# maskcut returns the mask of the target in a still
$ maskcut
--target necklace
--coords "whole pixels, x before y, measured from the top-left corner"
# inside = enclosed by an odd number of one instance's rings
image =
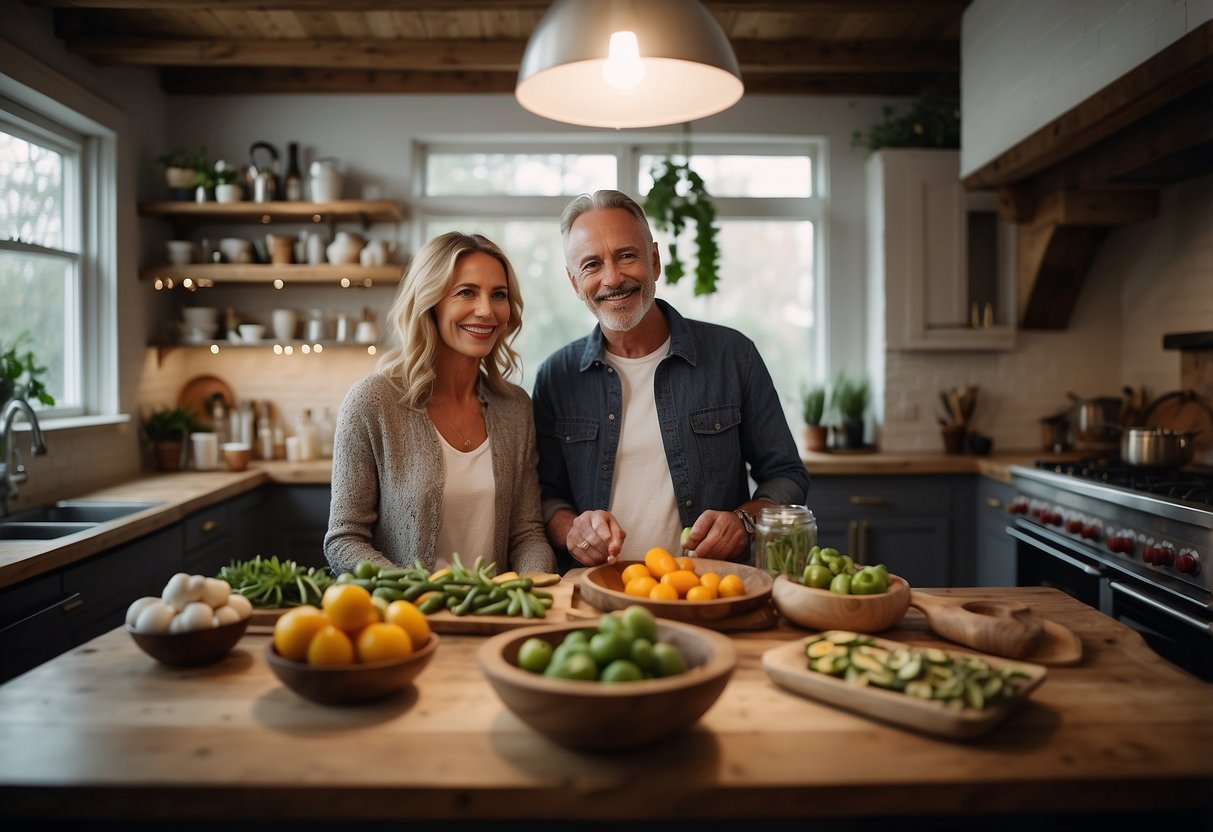
[[[451,415],[447,408],[441,408],[442,415],[445,422],[457,433],[461,440],[463,449],[467,450],[472,447],[472,442]]]

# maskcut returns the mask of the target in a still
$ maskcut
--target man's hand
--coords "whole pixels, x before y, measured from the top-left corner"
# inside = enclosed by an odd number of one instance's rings
[[[549,532],[552,539],[562,541],[570,555],[580,563],[591,566],[607,563],[614,563],[621,551],[626,534],[612,514],[602,510],[587,511],[575,516],[571,510],[563,510],[554,515],[549,522]]]
[[[691,528],[690,533],[685,540],[684,548],[693,551],[695,557],[723,560],[738,560],[749,552],[750,538],[740,518],[734,512],[709,510],[702,513]]]

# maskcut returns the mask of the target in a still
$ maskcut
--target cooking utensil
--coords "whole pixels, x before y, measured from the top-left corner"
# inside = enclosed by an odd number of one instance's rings
[[[1027,606],[1016,602],[997,602],[944,598],[912,590],[909,603],[924,613],[931,628],[941,636],[982,651],[1012,658],[1022,658],[1031,653],[1043,636],[1043,626]]]
[[[281,190],[278,179],[279,153],[273,145],[263,141],[259,141],[252,144],[249,151],[249,164],[246,175],[247,191],[254,195],[254,201],[261,202],[276,200]],[[265,150],[269,155],[269,161],[259,165],[256,158],[258,150]]]
[[[1177,432],[1157,427],[1134,427],[1126,430],[1121,438],[1121,458],[1125,463],[1136,466],[1159,468],[1180,468],[1190,463],[1194,456],[1196,431]]]
[[[1183,389],[1169,392],[1157,398],[1145,407],[1137,424],[1146,427],[1159,427],[1177,433],[1194,432],[1195,456],[1205,463],[1213,451],[1213,409],[1207,399],[1192,389]]]
[[[1119,397],[1105,396],[1089,399],[1085,399],[1070,391],[1067,396],[1075,402],[1076,418],[1075,437],[1081,441],[1092,443],[1115,443],[1121,431],[1121,424],[1123,401]]]

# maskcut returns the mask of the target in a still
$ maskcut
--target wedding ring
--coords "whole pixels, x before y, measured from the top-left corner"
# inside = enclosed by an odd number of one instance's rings
[[[579,544],[578,543],[578,548],[584,549],[588,549],[589,546],[588,541],[584,540]]]

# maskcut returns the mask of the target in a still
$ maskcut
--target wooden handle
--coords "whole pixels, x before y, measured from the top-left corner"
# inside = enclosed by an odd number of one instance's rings
[[[1033,651],[1043,636],[1044,627],[1027,606],[1016,602],[980,601],[940,597],[912,591],[910,604],[924,613],[931,628],[943,637],[988,653],[1014,658],[1023,658]]]

